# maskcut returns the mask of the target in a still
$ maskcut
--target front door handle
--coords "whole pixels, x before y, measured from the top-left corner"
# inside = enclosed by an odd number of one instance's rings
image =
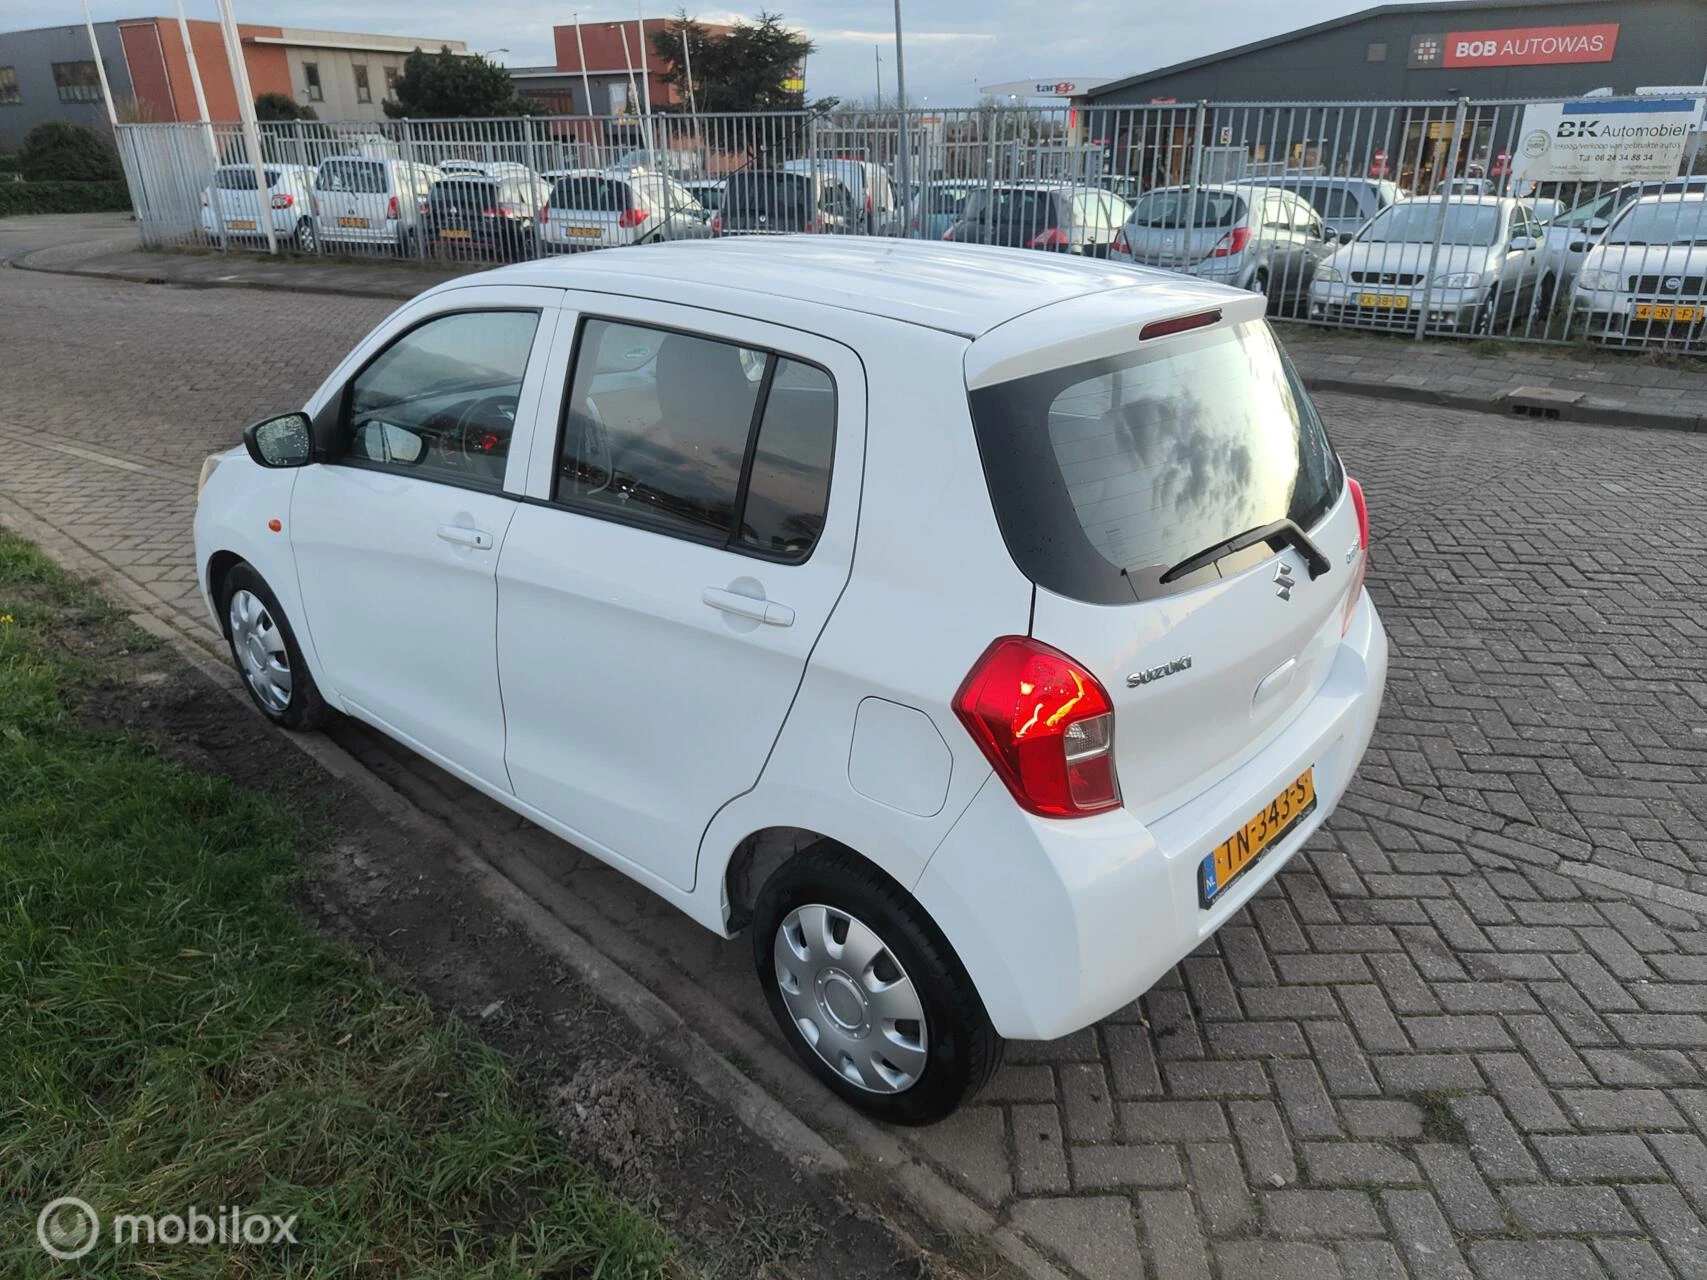
[[[721,611],[770,625],[785,627],[793,625],[796,613],[787,606],[744,595],[723,588],[705,588],[702,597],[704,603]]]
[[[439,526],[436,531],[438,538],[453,545],[482,550],[490,550],[493,545],[493,537],[489,532],[461,525],[448,524]]]

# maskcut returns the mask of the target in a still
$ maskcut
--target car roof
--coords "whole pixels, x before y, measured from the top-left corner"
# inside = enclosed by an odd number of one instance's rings
[[[517,264],[440,285],[435,293],[475,284],[531,285],[604,292],[705,307],[735,295],[765,297],[891,319],[973,338],[1018,317],[1054,304],[1124,291],[1134,312],[1174,312],[1184,299],[1198,298],[1220,305],[1238,293],[1172,273],[1023,250],[885,238],[799,235],[671,242],[605,254],[579,254]]]
[[[1707,203],[1707,190],[1697,190],[1679,189],[1674,191],[1658,192],[1642,196],[1632,203],[1639,205],[1655,205],[1676,206],[1686,204]]]

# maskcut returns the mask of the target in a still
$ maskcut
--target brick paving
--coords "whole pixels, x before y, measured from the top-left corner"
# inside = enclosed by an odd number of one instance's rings
[[[1319,402],[1338,446],[1371,495],[1376,544],[1372,587],[1395,644],[1385,711],[1360,777],[1332,822],[1255,902],[1141,1001],[1061,1042],[1015,1045],[988,1093],[945,1125],[900,1136],[906,1149],[1074,1274],[1092,1280],[1136,1278],[1610,1280],[1707,1276],[1707,513],[1707,436],[1544,423],[1324,394]],[[188,575],[187,538],[196,463],[251,417],[297,403],[386,304],[328,297],[170,290],[0,270],[0,516],[47,523],[117,572],[132,593],[186,626],[203,626]],[[655,968],[771,1036],[742,942],[722,944],[619,876],[518,822],[402,751],[352,727],[340,736],[380,771],[507,850],[517,874],[547,875],[652,957]]]

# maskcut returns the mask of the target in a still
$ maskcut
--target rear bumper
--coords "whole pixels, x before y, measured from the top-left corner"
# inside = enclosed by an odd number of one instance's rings
[[[936,851],[914,894],[944,931],[970,974],[999,1033],[1011,1039],[1050,1039],[1071,1033],[1132,1002],[1227,921],[1284,866],[1337,806],[1369,744],[1384,691],[1389,642],[1366,593],[1323,687],[1281,736],[1229,777],[1148,827],[1123,810],[1092,818],[1059,821],[1024,814],[993,775]],[[1318,806],[1290,835],[1269,850],[1206,911],[1197,902],[1199,861],[1308,767],[1314,769]]]

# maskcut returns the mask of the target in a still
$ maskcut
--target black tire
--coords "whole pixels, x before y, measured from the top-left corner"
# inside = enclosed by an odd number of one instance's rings
[[[299,220],[292,238],[292,245],[297,254],[312,255],[318,252],[312,218],[305,216]]]
[[[273,592],[262,577],[247,562],[240,562],[228,571],[220,590],[220,619],[234,663],[257,709],[272,722],[286,729],[301,731],[318,729],[326,722],[329,710],[314,681],[289,622]],[[264,697],[238,649],[238,638],[232,624],[232,602],[240,591],[246,591],[259,600],[283,642],[290,680],[289,700],[281,706],[273,705]]]
[[[758,894],[752,927],[755,967],[768,1004],[792,1049],[825,1085],[857,1109],[878,1120],[903,1125],[926,1125],[945,1118],[984,1087],[1001,1063],[1004,1042],[996,1032],[963,965],[934,923],[898,883],[863,859],[831,841],[821,841],[775,871]],[[876,1093],[860,1087],[836,1072],[806,1041],[783,1000],[774,953],[779,930],[794,908],[818,903],[852,915],[876,933],[911,979],[926,1017],[926,1065],[915,1084],[899,1093]]]
[[[1490,296],[1479,307],[1473,319],[1471,331],[1474,336],[1490,338],[1494,336],[1496,325],[1496,317],[1494,299]]]
[[[1536,318],[1544,323],[1551,316],[1557,299],[1557,285],[1554,277],[1550,275],[1543,278],[1536,292],[1533,311]]]

